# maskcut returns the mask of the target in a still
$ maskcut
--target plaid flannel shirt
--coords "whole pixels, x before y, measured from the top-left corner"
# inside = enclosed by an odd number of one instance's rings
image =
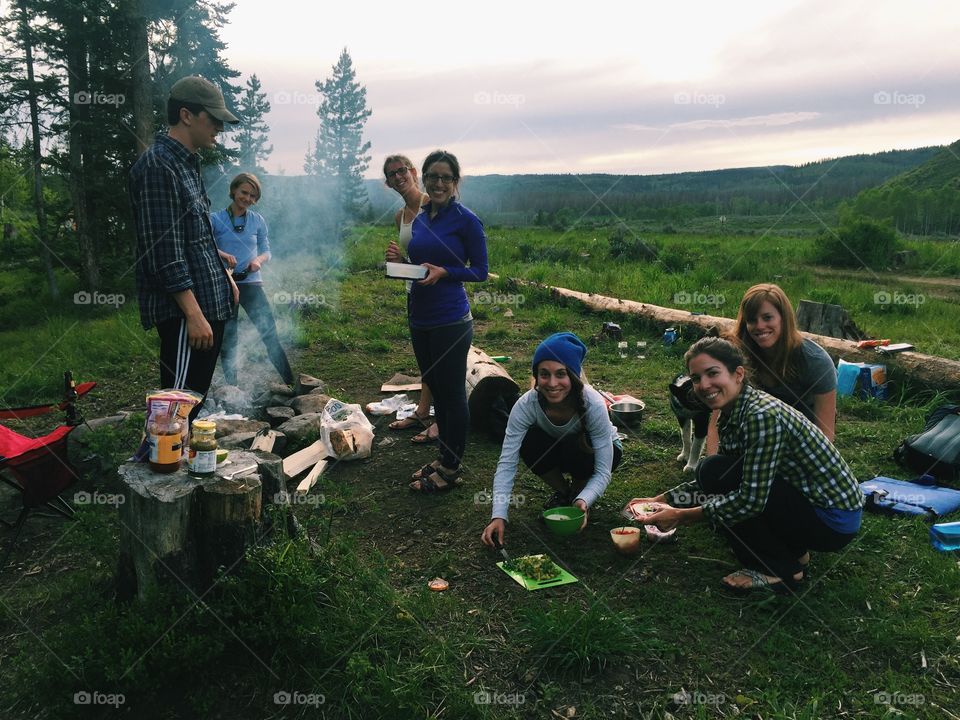
[[[702,505],[703,513],[711,522],[732,525],[760,514],[765,507],[774,478],[780,477],[798,489],[816,507],[824,509],[858,510],[863,506],[863,496],[856,478],[837,450],[814,424],[795,409],[765,393],[746,384],[730,412],[722,414],[719,423],[720,453],[726,455],[740,455],[744,457],[743,478],[738,490],[707,501]]]
[[[165,134],[159,132],[152,146],[141,155],[130,171],[130,192],[138,238],[136,274],[142,325],[147,329],[163,321],[184,316],[171,294],[191,288],[204,317],[210,322],[229,319],[231,312],[231,293],[226,270],[218,254],[209,217],[209,203],[200,171],[200,156]]]

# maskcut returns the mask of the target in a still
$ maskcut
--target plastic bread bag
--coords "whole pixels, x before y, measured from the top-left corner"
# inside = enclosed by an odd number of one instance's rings
[[[147,440],[147,431],[153,419],[160,417],[177,417],[181,422],[181,439],[183,446],[186,446],[190,429],[187,420],[194,407],[203,400],[203,396],[190,390],[172,389],[150,391],[146,396],[146,412],[144,428],[141,442],[133,458],[137,461],[146,461],[149,451],[149,446]]]
[[[336,399],[331,399],[323,409],[321,417],[321,435],[329,456],[342,460],[362,459],[371,456],[374,434],[374,427],[365,416],[359,404],[346,404]]]

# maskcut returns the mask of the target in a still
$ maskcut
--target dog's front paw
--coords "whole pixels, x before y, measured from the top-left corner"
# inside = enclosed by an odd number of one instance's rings
[[[689,464],[686,464],[682,471],[682,472],[689,473],[694,473],[696,470],[697,465],[696,463],[692,464],[687,463]]]
[[[688,458],[688,454],[686,452],[682,452],[677,456],[676,460],[679,462],[687,462]]]

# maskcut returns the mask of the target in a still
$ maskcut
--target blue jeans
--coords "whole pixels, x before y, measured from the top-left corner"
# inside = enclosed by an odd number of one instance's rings
[[[466,362],[473,335],[473,325],[472,321],[433,328],[410,328],[413,348],[422,379],[432,390],[436,421],[438,426],[441,464],[448,468],[459,468],[464,454],[469,423],[469,412],[466,393]]]
[[[235,306],[233,315],[225,324],[221,354],[222,366],[226,382],[231,385],[238,385],[237,363],[239,310],[241,305],[256,327],[267,350],[268,356],[285,383],[293,384],[294,378],[286,355],[281,345],[277,332],[274,317],[262,285],[242,283],[238,285],[240,294],[239,305]]]

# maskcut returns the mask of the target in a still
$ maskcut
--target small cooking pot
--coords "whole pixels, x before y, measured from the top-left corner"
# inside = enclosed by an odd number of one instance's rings
[[[645,404],[643,401],[619,401],[611,404],[609,409],[612,420],[619,426],[631,426],[638,425],[642,420]]]

